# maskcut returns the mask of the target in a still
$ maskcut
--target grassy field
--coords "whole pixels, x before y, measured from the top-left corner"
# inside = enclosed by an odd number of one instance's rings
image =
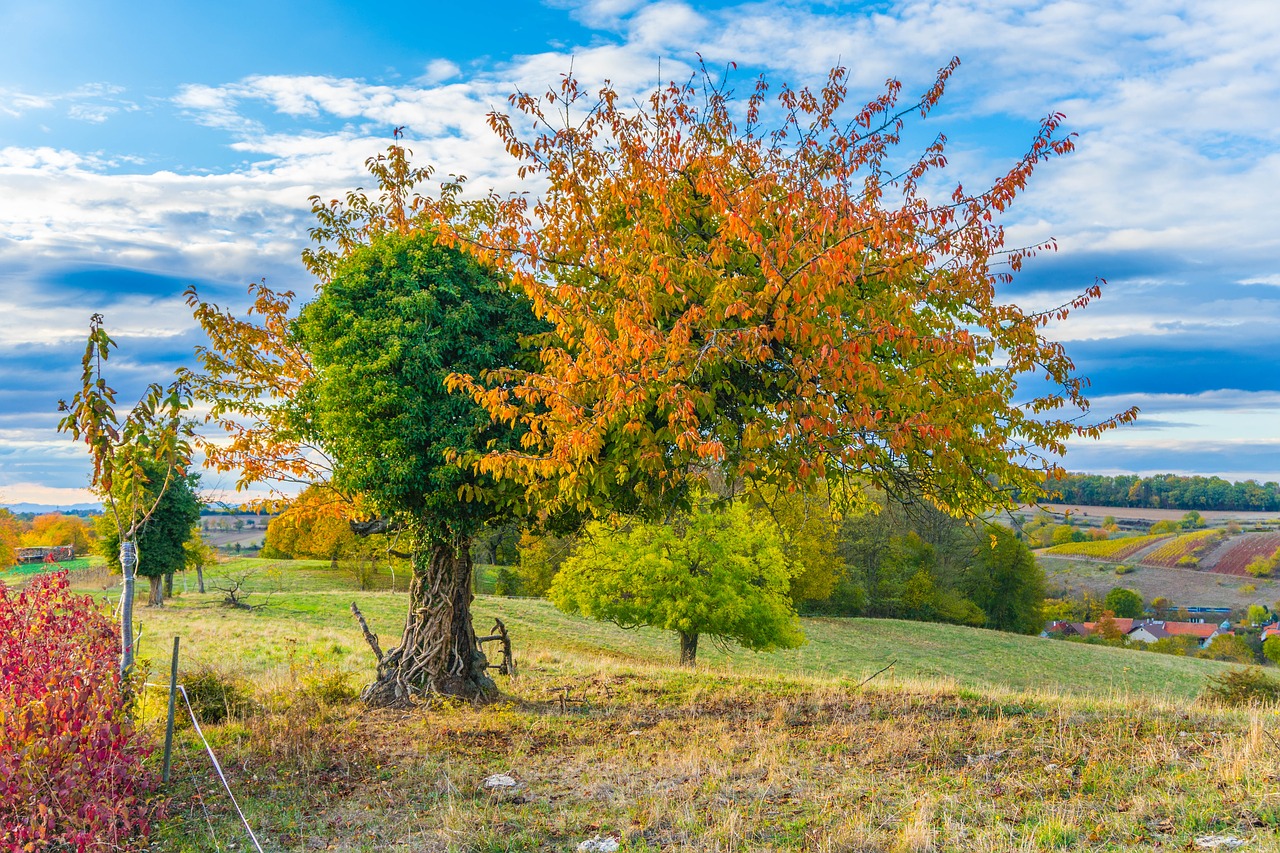
[[[704,642],[698,671],[677,669],[675,638],[653,631],[630,632],[560,614],[543,601],[478,596],[475,622],[481,632],[499,615],[513,632],[520,676],[499,679],[503,700],[485,709],[437,701],[409,711],[367,711],[351,698],[374,667],[347,607],[355,599],[386,646],[395,641],[407,602],[404,593],[353,590],[351,577],[318,564],[242,560],[222,567],[219,574],[247,577],[261,610],[221,607],[221,593],[181,595],[162,610],[140,609],[141,652],[158,681],[174,634],[182,636],[185,681],[212,670],[226,683],[239,682],[252,701],[207,730],[245,813],[267,850],[567,851],[596,836],[622,840],[624,851],[748,851],[1119,850],[1190,847],[1202,835],[1237,835],[1254,851],[1280,850],[1280,770],[1275,761],[1276,712],[1213,709],[1194,699],[1220,664],[953,627],[879,620],[805,619],[809,643],[800,650],[764,655],[719,650]],[[152,848],[163,852],[246,848],[246,838],[189,730],[181,731],[172,814]],[[514,777],[516,790],[488,792],[482,782],[495,773]],[[161,697],[150,693],[143,712],[157,738]]]

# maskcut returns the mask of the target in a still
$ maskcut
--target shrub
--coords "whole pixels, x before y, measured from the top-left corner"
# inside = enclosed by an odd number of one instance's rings
[[[243,678],[233,674],[205,664],[199,664],[182,674],[181,682],[194,712],[201,723],[221,723],[229,719],[243,718],[254,710],[251,688]]]
[[[150,833],[152,822],[164,816],[164,802],[150,797],[156,779],[140,765],[149,750],[140,741],[127,709],[127,690],[118,673],[117,643],[112,621],[86,597],[72,594],[64,572],[36,577],[24,591],[15,593],[0,583],[0,839],[9,849],[81,849],[125,847]]]
[[[1229,671],[1218,676],[1212,676],[1201,698],[1227,705],[1237,706],[1270,703],[1280,700],[1280,682],[1266,676],[1258,666]]]
[[[1115,566],[1115,575],[1123,575],[1130,574],[1136,571],[1136,566],[1129,564],[1123,564]]]

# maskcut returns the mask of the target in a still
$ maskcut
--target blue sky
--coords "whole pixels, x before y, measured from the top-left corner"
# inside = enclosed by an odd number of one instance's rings
[[[1033,260],[1005,295],[1026,306],[1052,306],[1101,277],[1109,282],[1100,301],[1052,329],[1091,380],[1096,412],[1142,406],[1139,423],[1069,450],[1067,468],[1105,473],[1181,472],[1280,480],[1280,374],[1275,341],[1280,324],[1280,130],[1280,19],[1271,0],[1222,4],[1169,0],[944,0],[876,3],[565,0],[463,4],[318,2],[130,3],[46,0],[0,6],[0,473],[0,501],[68,504],[89,499],[84,451],[55,432],[57,399],[73,393],[89,315],[100,311],[122,346],[112,375],[127,397],[148,381],[165,380],[199,340],[180,293],[192,282],[223,303],[242,304],[245,285],[260,278],[305,292],[311,287],[297,258],[306,241],[309,195],[332,196],[365,182],[361,163],[387,145],[392,127],[404,126],[417,160],[470,176],[474,188],[517,189],[511,164],[483,119],[515,89],[543,90],[567,70],[639,93],[661,79],[684,78],[701,55],[713,69],[736,61],[743,89],[758,72],[776,83],[817,84],[836,62],[849,67],[856,101],[869,99],[891,75],[917,94],[954,54],[963,60],[942,105],[920,129],[920,140],[944,131],[950,139],[948,178],[976,188],[1021,154],[1041,116],[1056,109],[1079,136],[1077,153],[1043,168],[1006,220],[1012,245],[1056,238],[1059,252]],[[225,490],[231,482],[209,473],[205,485]]]

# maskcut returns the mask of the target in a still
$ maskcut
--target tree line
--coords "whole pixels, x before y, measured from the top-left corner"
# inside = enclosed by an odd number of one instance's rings
[[[1280,484],[1270,481],[1261,484],[1254,480],[1231,482],[1219,477],[1188,476],[1168,474],[1150,476],[1124,475],[1109,476],[1096,474],[1068,473],[1049,483],[1052,490],[1058,492],[1062,502],[1087,505],[1161,509],[1241,511],[1280,511]]]

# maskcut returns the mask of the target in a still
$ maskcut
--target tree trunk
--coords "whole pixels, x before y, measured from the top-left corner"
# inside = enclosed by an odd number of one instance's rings
[[[173,588],[174,572],[169,572],[164,577],[164,596],[167,598],[173,598]]]
[[[680,662],[682,666],[695,667],[699,634],[695,633],[688,633],[680,631]]]
[[[411,704],[413,697],[434,694],[488,701],[497,695],[497,687],[487,673],[487,660],[477,644],[470,613],[472,565],[468,538],[459,538],[452,542],[415,545],[408,617],[401,644],[387,652],[379,663],[377,680],[362,692],[363,702],[374,707],[401,707]]]
[[[148,606],[158,607],[163,605],[164,597],[162,584],[164,579],[162,575],[148,576],[149,586],[149,593]]]
[[[122,678],[128,678],[132,669],[135,656],[132,617],[135,587],[135,571],[137,560],[136,546],[132,540],[124,539],[120,546],[120,560],[123,577],[123,588],[120,606],[121,614],[121,659],[120,670]]]
[[[206,593],[204,582],[202,565],[198,564],[197,563],[196,568],[198,583],[198,592],[202,594]]]

